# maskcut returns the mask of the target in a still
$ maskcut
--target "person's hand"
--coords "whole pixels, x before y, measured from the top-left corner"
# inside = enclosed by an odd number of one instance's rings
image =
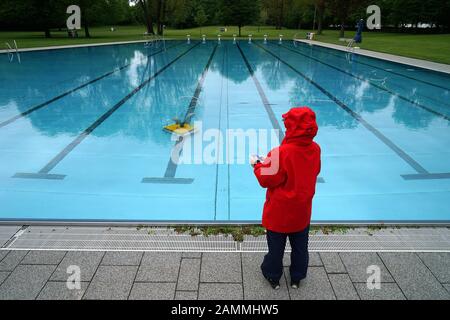
[[[250,165],[253,167],[260,161],[258,157],[255,155],[251,155],[250,158]]]
[[[263,162],[265,159],[266,158],[262,156],[252,155],[250,157],[250,163],[253,168],[257,163]]]

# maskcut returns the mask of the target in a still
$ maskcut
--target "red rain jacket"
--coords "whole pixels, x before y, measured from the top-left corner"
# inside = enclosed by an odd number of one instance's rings
[[[286,129],[286,135],[280,146],[272,150],[264,161],[255,165],[254,172],[261,186],[268,189],[264,206],[262,224],[268,230],[281,233],[292,233],[304,230],[310,223],[311,217],[312,201],[315,191],[317,177],[320,172],[321,164],[320,156],[321,152],[319,145],[313,141],[318,131],[315,113],[309,107],[292,108],[283,118]]]

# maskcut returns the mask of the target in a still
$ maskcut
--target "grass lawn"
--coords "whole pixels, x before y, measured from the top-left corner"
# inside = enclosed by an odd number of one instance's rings
[[[363,42],[360,48],[443,63],[450,64],[450,34],[440,35],[416,35],[370,32],[365,32],[363,36]],[[111,32],[109,27],[96,27],[91,29],[92,38],[85,39],[83,30],[79,32],[80,38],[74,39],[69,39],[66,32],[53,31],[51,39],[45,39],[42,32],[0,32],[0,43],[11,42],[16,40],[20,48],[25,48],[94,43],[143,40],[144,26],[119,26],[115,32]],[[300,38],[304,38],[306,33],[311,30],[297,30],[289,29],[277,30],[272,27],[262,27],[252,26],[242,28],[242,35],[245,39],[250,33],[255,38],[262,38],[266,33],[271,39],[278,38],[278,34],[283,34],[283,39],[290,40],[296,35]],[[205,27],[203,28],[185,29],[181,30],[167,29],[165,34],[166,38],[185,39],[187,34],[191,34],[191,38],[200,38],[202,34],[215,38],[219,32],[219,27]],[[325,30],[323,35],[315,37],[317,41],[345,45],[347,44],[339,41],[339,32],[332,30]],[[237,27],[229,27],[226,32],[221,33],[223,39],[231,38],[238,33]],[[354,37],[355,30],[346,31],[346,38]]]

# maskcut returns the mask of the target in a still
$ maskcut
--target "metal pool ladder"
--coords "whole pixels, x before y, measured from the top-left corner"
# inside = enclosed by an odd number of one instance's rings
[[[162,43],[164,50],[166,49],[164,36],[162,37],[161,37],[157,35],[152,35],[152,38],[149,39],[149,41],[145,42],[144,45],[145,48],[148,48],[153,46],[158,47],[160,42],[161,43]]]
[[[354,40],[353,38],[352,40],[350,40],[347,46],[347,50],[350,52],[354,52],[355,50],[355,48],[353,46],[355,41]]]
[[[355,52],[355,47],[353,47],[354,43],[355,43],[354,39],[351,39],[347,45],[347,53],[345,54],[346,58],[346,60],[350,63],[352,63],[352,57]]]
[[[8,42],[5,43],[7,47],[7,52],[9,59],[10,62],[13,62],[14,58],[14,54],[12,51],[14,50]],[[19,63],[21,63],[21,59],[20,54],[18,50],[18,47],[16,41],[17,40],[13,40],[15,48],[15,52]]]

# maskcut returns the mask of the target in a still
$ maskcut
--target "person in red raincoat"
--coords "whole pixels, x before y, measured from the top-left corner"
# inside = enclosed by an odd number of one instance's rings
[[[267,230],[268,253],[265,257],[261,267],[263,274],[274,289],[279,289],[279,281],[283,272],[283,259],[286,242],[288,237],[292,248],[290,272],[291,278],[291,287],[298,288],[300,281],[306,277],[309,257],[308,250],[308,236],[311,217],[312,202],[315,192],[316,181],[321,168],[321,150],[318,144],[313,141],[318,131],[315,112],[307,107],[295,107],[282,116],[286,130],[286,135],[280,146],[272,150],[265,159],[259,160],[254,158],[250,161],[254,168],[254,173],[259,183],[263,188],[267,188],[266,200],[264,205],[262,223]]]

